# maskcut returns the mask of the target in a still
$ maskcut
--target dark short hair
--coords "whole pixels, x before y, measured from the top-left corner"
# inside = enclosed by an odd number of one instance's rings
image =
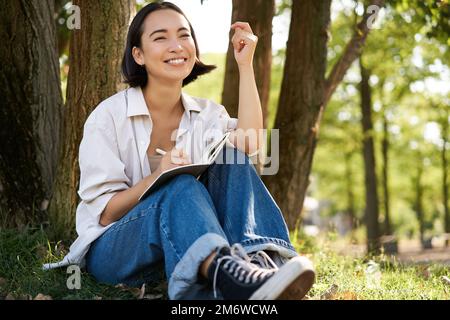
[[[137,64],[133,57],[132,52],[133,47],[141,47],[141,38],[143,31],[143,26],[145,18],[151,13],[158,10],[170,9],[175,11],[184,16],[188,22],[195,45],[197,58],[192,71],[183,81],[182,87],[193,81],[199,76],[208,73],[217,67],[214,65],[207,65],[200,61],[198,46],[194,31],[190,22],[180,8],[174,4],[169,2],[153,2],[142,8],[136,15],[132,21],[128,31],[126,46],[122,62],[122,74],[124,78],[124,82],[128,84],[132,87],[142,86],[143,87],[147,84],[148,78],[145,67]]]

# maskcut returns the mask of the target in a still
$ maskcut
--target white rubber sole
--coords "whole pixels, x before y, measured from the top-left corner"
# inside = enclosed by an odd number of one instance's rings
[[[272,277],[257,290],[253,294],[248,300],[273,300],[278,299],[285,300],[301,300],[311,288],[315,279],[315,272],[311,261],[305,257],[298,256],[291,259],[281,267],[278,270]]]

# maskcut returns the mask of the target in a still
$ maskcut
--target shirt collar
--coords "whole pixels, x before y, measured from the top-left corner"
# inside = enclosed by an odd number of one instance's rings
[[[150,114],[145,101],[141,87],[137,86],[138,87],[132,87],[128,89],[128,106],[127,117],[135,116],[140,115],[145,115],[149,116]],[[201,112],[201,108],[198,104],[192,97],[185,93],[181,92],[182,103],[187,113],[190,120],[190,115],[191,111]]]

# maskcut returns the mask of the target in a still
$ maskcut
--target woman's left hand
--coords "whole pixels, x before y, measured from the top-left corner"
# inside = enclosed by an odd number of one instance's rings
[[[252,66],[254,53],[257,45],[258,37],[254,35],[250,26],[247,22],[236,22],[231,25],[231,27],[235,32],[231,40],[234,48],[234,55],[237,63],[239,67],[244,66]]]

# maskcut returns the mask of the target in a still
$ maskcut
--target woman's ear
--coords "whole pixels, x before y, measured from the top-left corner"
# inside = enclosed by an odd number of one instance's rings
[[[132,48],[132,55],[134,59],[137,64],[143,66],[144,64],[144,59],[143,54],[141,49],[135,46],[135,47]]]

